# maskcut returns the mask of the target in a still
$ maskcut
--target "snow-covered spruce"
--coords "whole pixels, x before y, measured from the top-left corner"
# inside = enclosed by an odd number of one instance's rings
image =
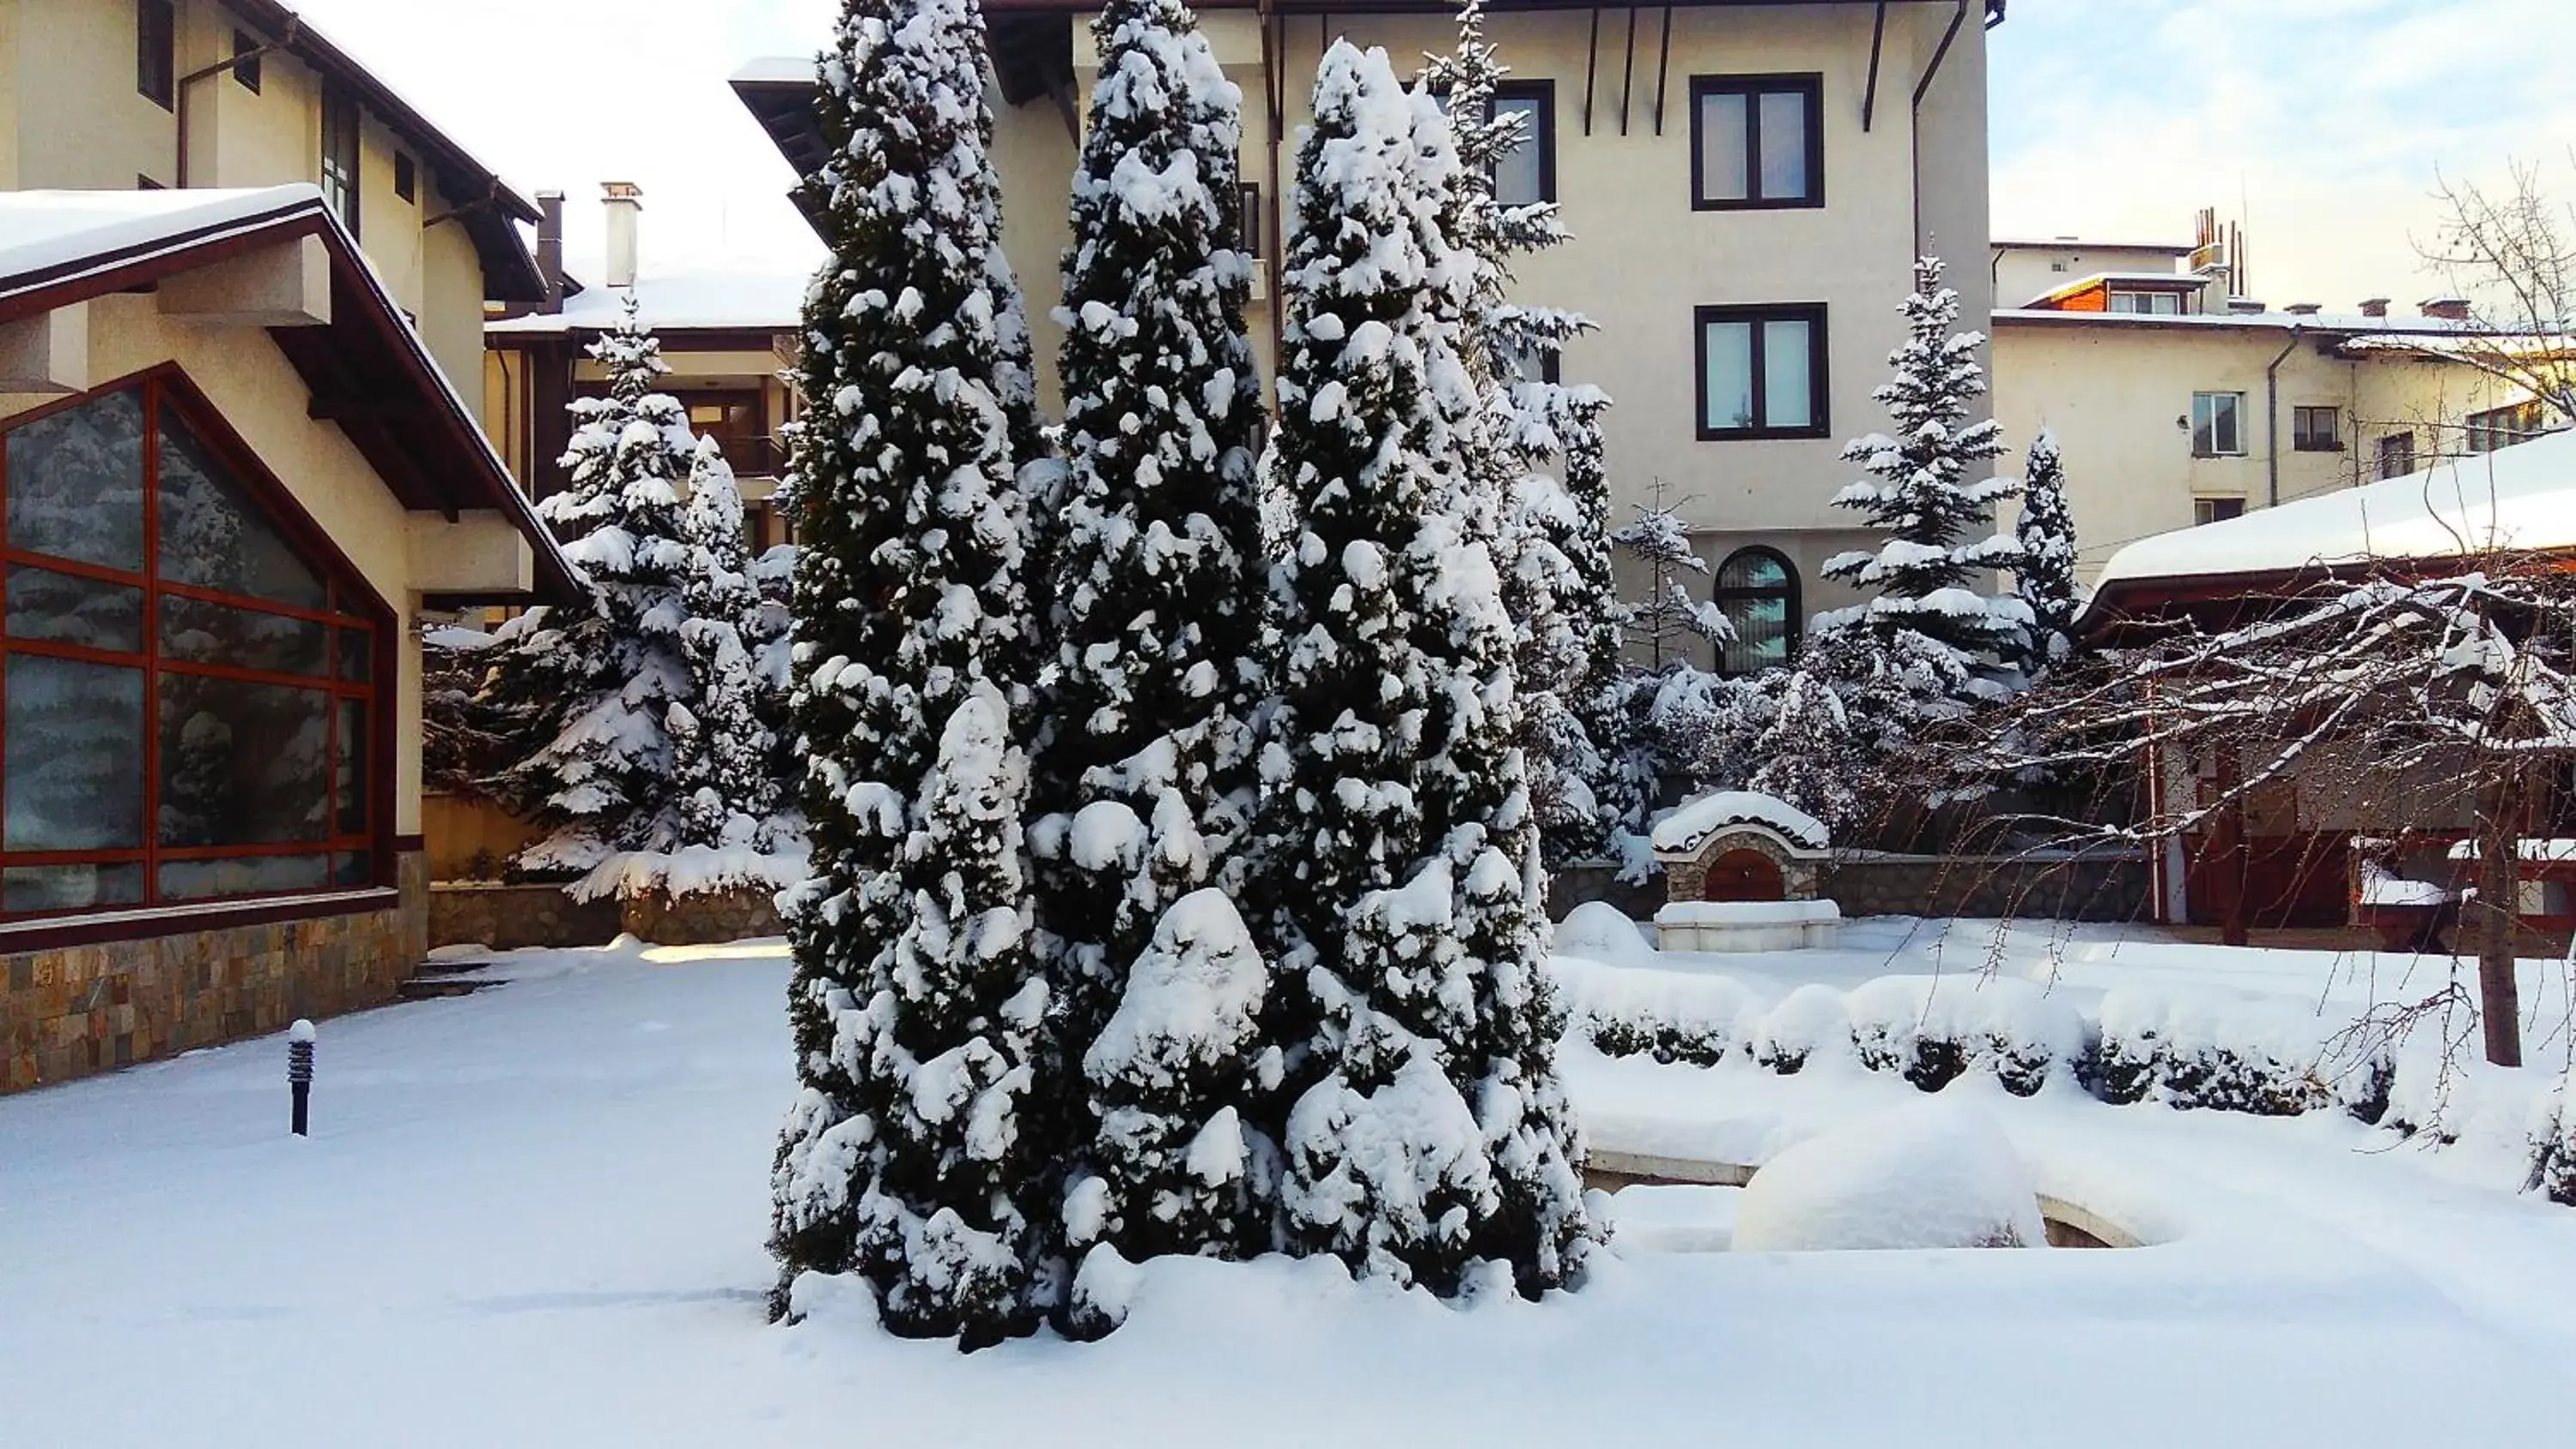
[[[619,852],[667,852],[683,839],[684,827],[671,780],[673,711],[687,712],[695,697],[681,629],[688,610],[682,592],[694,561],[681,522],[680,485],[691,467],[696,443],[681,404],[654,387],[667,368],[630,298],[621,324],[587,349],[608,373],[608,393],[569,404],[575,426],[563,462],[571,473],[566,488],[538,505],[590,587],[589,605],[536,608],[501,626],[488,702],[542,745],[498,776],[495,790],[547,832],[515,857],[517,869],[545,879],[584,874]]]
[[[1298,160],[1296,222],[1283,271],[1285,337],[1273,465],[1294,531],[1274,574],[1276,700],[1262,763],[1268,785],[1253,888],[1286,978],[1307,988],[1269,1014],[1300,1092],[1285,1124],[1285,1216],[1292,1247],[1335,1253],[1360,1269],[1455,1292],[1472,1260],[1508,1259],[1525,1291],[1565,1281],[1589,1232],[1580,1200],[1579,1140],[1553,1069],[1559,1014],[1542,971],[1534,828],[1518,746],[1512,634],[1489,549],[1473,532],[1474,479],[1462,477],[1460,423],[1472,415],[1474,386],[1458,355],[1468,268],[1440,229],[1456,155],[1436,106],[1399,86],[1384,53],[1338,43],[1325,55]]]
[[[774,1311],[792,1313],[799,1274],[856,1271],[872,1286],[890,1331],[984,1345],[1034,1324],[1044,1283],[1045,1147],[1019,1120],[1032,1092],[1048,992],[1031,948],[1023,855],[1026,723],[1036,640],[1024,571],[1029,522],[1012,452],[1012,369],[995,271],[997,201],[982,80],[983,27],[971,0],[851,0],[821,65],[820,115],[833,157],[806,185],[831,255],[807,297],[801,384],[814,409],[796,443],[803,536],[795,580],[795,726],[803,740],[814,877],[785,898],[796,962],[789,1003],[802,1086],[774,1166],[774,1247],[783,1267]]]
[[[1445,99],[1458,164],[1445,180],[1440,228],[1467,273],[1459,352],[1475,387],[1473,412],[1458,424],[1461,496],[1454,507],[1468,536],[1488,541],[1515,636],[1523,745],[1533,801],[1551,860],[1596,855],[1606,848],[1622,791],[1609,784],[1617,741],[1592,736],[1610,716],[1593,697],[1617,668],[1620,612],[1609,566],[1608,501],[1599,426],[1609,399],[1596,388],[1563,386],[1538,376],[1570,339],[1592,329],[1581,315],[1509,301],[1513,258],[1570,240],[1553,202],[1506,204],[1495,194],[1496,165],[1529,138],[1520,111],[1493,105],[1507,70],[1484,33],[1483,0],[1462,5],[1455,51],[1430,58],[1421,86]],[[1544,470],[1561,464],[1563,481]]]
[[[1083,1069],[1100,1117],[1086,1172],[1076,1175],[1066,1195],[1067,1239],[1086,1261],[1104,1251],[1122,1260],[1163,1253],[1252,1254],[1269,1247],[1268,1203],[1278,1177],[1275,1147],[1246,1117],[1281,1085],[1283,1053],[1259,1040],[1259,1018],[1270,988],[1269,970],[1229,897],[1209,887],[1184,897],[1163,913],[1150,945],[1130,966],[1117,1009],[1085,1053]],[[1114,1325],[1076,1301],[1067,1327],[1078,1336],[1092,1336]]]
[[[2025,675],[2034,679],[2072,653],[2074,620],[2079,608],[2076,541],[2060,450],[2053,434],[2043,429],[2029,446],[2020,514],[2016,522],[2015,592],[2031,616],[2019,662]]]
[[[1053,668],[1040,700],[1046,718],[1033,782],[1039,917],[1050,939],[1055,1047],[1077,1074],[1103,1032],[1143,1010],[1134,992],[1170,990],[1150,977],[1211,926],[1202,887],[1237,884],[1233,863],[1257,793],[1250,722],[1262,696],[1256,657],[1263,558],[1252,446],[1263,405],[1243,321],[1251,268],[1236,235],[1240,97],[1180,0],[1113,0],[1092,24],[1102,63],[1073,185],[1063,293],[1064,481],[1050,587]],[[1062,1094],[1061,1158],[1084,1177],[1074,1197],[1097,1231],[1072,1233],[1075,1248],[1106,1241],[1131,1262],[1162,1252],[1234,1254],[1268,1248],[1275,1152],[1251,1121],[1243,1071],[1226,1081],[1158,1066],[1091,1073],[1096,1100]],[[1178,1191],[1166,1143],[1251,1131],[1256,1162],[1202,1191]]]
[[[1891,414],[1895,433],[1865,436],[1849,443],[1842,455],[1872,475],[1842,489],[1833,504],[1860,512],[1887,537],[1877,550],[1838,554],[1822,565],[1824,575],[1875,595],[1864,604],[1818,617],[1819,632],[1859,630],[1887,648],[1907,634],[1920,635],[1950,652],[1983,692],[1990,693],[1997,660],[2020,655],[2029,613],[2017,596],[1987,596],[1970,587],[1981,573],[2016,565],[2015,541],[1991,530],[1995,506],[2016,491],[2012,480],[1980,474],[2005,448],[1994,420],[1968,421],[1987,384],[1976,356],[1984,334],[1956,331],[1960,298],[1942,283],[1944,265],[1928,256],[1916,262],[1915,289],[1903,303],[1909,338],[1889,357],[1895,376],[1872,394]]]

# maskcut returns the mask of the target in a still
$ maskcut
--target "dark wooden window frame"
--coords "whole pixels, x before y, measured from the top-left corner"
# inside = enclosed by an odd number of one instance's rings
[[[1690,187],[1693,210],[1766,210],[1822,208],[1826,203],[1823,84],[1820,72],[1747,75],[1700,75],[1690,78]],[[1761,146],[1759,98],[1765,94],[1800,94],[1805,102],[1807,193],[1801,197],[1777,198],[1753,195],[1738,199],[1707,197],[1703,192],[1705,133],[1703,100],[1710,95],[1729,94],[1747,96],[1747,193],[1759,191]]]
[[[165,110],[176,110],[177,59],[176,54],[177,20],[175,0],[136,0],[137,64],[137,92]]]
[[[1695,383],[1693,396],[1695,433],[1699,441],[1752,441],[1817,439],[1831,436],[1829,382],[1830,376],[1826,305],[1822,303],[1704,306],[1695,309],[1691,338]],[[1804,428],[1777,428],[1760,425],[1743,428],[1713,428],[1708,424],[1708,365],[1706,332],[1713,323],[1748,322],[1756,324],[1756,338],[1750,350],[1754,405],[1758,414],[1767,414],[1767,361],[1759,333],[1762,325],[1775,321],[1804,321],[1810,324],[1809,372],[1813,422]]]
[[[1783,663],[1795,658],[1803,638],[1802,581],[1797,567],[1785,554],[1767,545],[1746,545],[1728,553],[1712,576],[1718,581],[1712,589],[1712,600],[1733,623],[1733,613],[1726,608],[1731,603],[1778,599],[1786,603]],[[1765,558],[1780,569],[1784,582],[1778,587],[1728,586],[1724,581],[1728,567],[1748,555]],[[1723,645],[1717,651],[1720,674],[1729,673]]]
[[[229,911],[249,912],[241,920],[285,918],[275,911],[304,897],[344,900],[390,896],[395,867],[394,807],[396,616],[331,539],[175,364],[163,364],[5,419],[0,434],[120,392],[137,391],[143,412],[143,561],[139,573],[18,549],[0,533],[0,560],[141,590],[141,649],[133,652],[0,636],[0,759],[6,751],[6,660],[24,654],[138,669],[144,687],[142,845],[129,848],[0,852],[0,866],[133,863],[142,867],[145,900],[66,911],[0,912],[0,928],[33,921],[76,925],[92,917],[118,917],[117,927],[44,944],[152,934],[156,913],[188,922],[188,928],[232,921]],[[340,834],[336,792],[328,800],[333,832],[319,840],[176,847],[160,845],[159,685],[163,674],[218,678],[322,693],[330,703],[322,774],[336,782],[340,765],[337,714],[343,702],[358,701],[368,709],[367,768],[360,781],[364,829]],[[270,524],[326,583],[326,607],[320,610],[164,580],[159,575],[159,430],[164,406],[184,418],[197,441],[247,492]],[[314,676],[162,657],[158,617],[163,596],[175,596],[330,625],[323,674]],[[172,901],[160,897],[161,862],[309,854],[366,856],[368,882]],[[369,638],[369,676],[364,682],[342,678],[342,631],[363,628]],[[0,450],[0,519],[4,519],[8,485],[5,450]],[[0,773],[0,802],[8,783]]]
[[[236,81],[246,89],[256,94],[262,90],[262,43],[256,36],[237,28],[232,33],[233,75]]]
[[[353,239],[361,236],[364,153],[364,109],[355,95],[340,87],[325,87],[319,112],[320,138],[319,149],[322,190]],[[334,140],[345,141],[345,155],[335,155]]]
[[[1526,139],[1539,148],[1539,203],[1548,204],[1558,201],[1557,129],[1554,80],[1546,79],[1500,81],[1494,91],[1496,101],[1529,101],[1535,104],[1535,122]]]
[[[2341,409],[2332,405],[2297,405],[2293,411],[2293,450],[2305,452],[2343,452]],[[2319,414],[2323,414],[2327,425],[2321,432],[2313,426]]]

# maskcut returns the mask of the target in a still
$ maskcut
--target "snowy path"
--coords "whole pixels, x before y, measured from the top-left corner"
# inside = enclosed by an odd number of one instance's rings
[[[2107,1212],[2155,1215],[2181,1235],[2166,1247],[2120,1252],[1638,1256],[1610,1264],[1592,1289],[1540,1307],[1504,1302],[1464,1311],[1351,1285],[1327,1265],[1156,1265],[1127,1329],[1091,1348],[1038,1340],[974,1356],[881,1338],[857,1311],[785,1331],[763,1325],[765,1178],[776,1122],[790,1091],[775,947],[514,957],[507,988],[324,1023],[314,1139],[284,1138],[283,1043],[276,1038],[0,1101],[0,1445],[251,1445],[1586,1444],[2540,1445],[2565,1442],[2562,1368],[2576,1342],[2576,1215],[2456,1182],[2407,1153],[2358,1156],[2359,1130],[2327,1119],[2266,1122],[2045,1099],[1996,1107],[2046,1177]],[[1868,1108],[1891,1083],[1810,1081],[1796,1098],[1690,1069],[1589,1060],[1574,1064],[1578,1099],[1606,1116],[1750,1124]]]

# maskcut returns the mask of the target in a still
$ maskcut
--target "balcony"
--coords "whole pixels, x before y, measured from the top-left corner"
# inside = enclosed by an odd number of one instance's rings
[[[709,435],[717,440],[728,463],[738,478],[769,478],[784,475],[787,463],[787,451],[781,439],[766,435],[734,435],[717,433]]]

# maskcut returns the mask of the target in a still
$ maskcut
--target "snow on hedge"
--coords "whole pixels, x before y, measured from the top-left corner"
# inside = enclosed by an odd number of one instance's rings
[[[1556,977],[1567,1012],[1569,1034],[1583,1036],[1603,1053],[1615,1056],[1647,1054],[1659,1061],[1715,1065],[1740,1048],[1759,1008],[1753,993],[1738,981],[1718,975],[1614,967],[1572,957],[1560,957],[1555,964]]]
[[[1818,1251],[2042,1246],[2045,1239],[2032,1173],[1989,1113],[1963,1103],[1938,1100],[1913,1104],[1829,1130],[1792,1147],[1763,1166],[1737,1202],[1732,1245],[1736,1251]]]
[[[1900,1073],[1923,1090],[1936,1090],[1970,1071],[1993,1076],[2014,1095],[2034,1095],[2054,1075],[2071,1081],[2092,1050],[2095,1032],[2079,1010],[2038,983],[2004,977],[1972,978],[1915,975],[1883,977],[1854,989],[1846,997],[1856,1056],[1867,1069]]]
[[[2153,1099],[2178,1108],[2214,1108],[2267,1115],[2292,1115],[2341,1106],[2366,1120],[2377,1120],[2386,1107],[2392,1069],[2384,1057],[2353,1050],[2344,1027],[2283,998],[2217,990],[2161,987],[2114,989],[2103,998],[2101,1010],[2100,1093],[2115,1104]]]

